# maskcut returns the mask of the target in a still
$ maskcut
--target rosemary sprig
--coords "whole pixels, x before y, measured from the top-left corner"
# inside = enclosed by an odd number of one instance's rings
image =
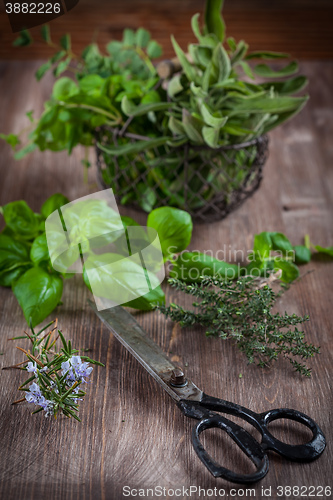
[[[25,397],[11,403],[16,404],[26,401],[40,407],[31,413],[33,414],[44,410],[47,417],[52,416],[56,417],[59,411],[68,417],[72,417],[79,421],[80,419],[77,414],[79,410],[78,402],[83,400],[86,392],[80,389],[81,383],[86,383],[93,369],[88,363],[104,366],[104,365],[85,356],[78,356],[78,350],[72,348],[71,341],[66,342],[62,333],[57,327],[57,319],[44,326],[39,332],[35,332],[31,325],[31,333],[25,332],[25,336],[15,337],[9,340],[27,338],[31,343],[31,351],[16,347],[25,354],[27,359],[15,365],[3,368],[4,369],[20,369],[28,372],[32,375],[24,383],[20,385],[19,390],[25,392]],[[62,346],[58,352],[56,342],[60,337]],[[44,332],[52,325],[50,332]]]
[[[244,277],[234,281],[206,277],[202,277],[198,283],[188,284],[178,279],[170,279],[169,283],[178,290],[196,297],[200,300],[193,303],[195,310],[186,310],[182,306],[171,303],[168,307],[159,305],[158,309],[166,316],[179,323],[183,328],[197,324],[207,327],[206,335],[218,336],[223,339],[232,339],[246,356],[249,363],[255,363],[260,367],[268,366],[282,356],[288,359],[296,371],[307,377],[311,376],[311,370],[303,361],[320,352],[319,348],[307,343],[304,339],[304,333],[297,326],[309,320],[308,316],[301,317],[294,314],[288,314],[272,313],[272,308],[278,295],[274,292],[270,285],[272,278],[267,280],[251,277]]]

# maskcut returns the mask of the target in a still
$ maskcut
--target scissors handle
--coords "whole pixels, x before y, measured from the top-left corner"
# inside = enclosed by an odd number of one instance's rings
[[[324,450],[326,443],[324,435],[318,425],[308,416],[298,411],[283,408],[271,410],[258,414],[242,406],[217,398],[203,394],[201,401],[182,400],[177,404],[185,415],[201,421],[194,428],[192,434],[192,442],[195,450],[201,460],[215,477],[222,477],[230,481],[244,484],[257,481],[263,478],[268,471],[268,459],[265,451],[271,450],[290,460],[301,461],[311,461],[319,457]],[[204,449],[199,438],[200,433],[209,428],[217,427],[226,432],[255,465],[257,469],[255,473],[247,474],[241,474],[235,473],[219,465]],[[301,445],[290,445],[279,440],[270,433],[267,426],[271,422],[282,418],[296,421],[311,429],[313,436],[309,442]],[[226,418],[216,413],[216,411],[237,416],[247,421],[261,433],[262,439],[261,444],[243,428]]]
[[[256,482],[260,480],[267,474],[269,467],[268,458],[264,450],[255,438],[239,425],[220,415],[211,411],[203,406],[198,401],[181,400],[177,405],[186,416],[199,420],[192,430],[192,441],[193,447],[199,458],[215,478],[220,477],[232,482],[242,484],[248,484]],[[256,471],[252,473],[246,474],[237,473],[222,466],[212,458],[202,445],[199,437],[202,432],[210,428],[218,428],[226,432],[251,461],[256,466]]]

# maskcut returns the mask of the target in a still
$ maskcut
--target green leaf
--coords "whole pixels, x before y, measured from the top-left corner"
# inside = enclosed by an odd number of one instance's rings
[[[333,247],[324,247],[317,245],[316,244],[315,248],[317,251],[317,252],[326,254],[330,256],[331,257],[333,257]]]
[[[135,44],[141,48],[146,48],[149,42],[151,37],[149,32],[143,28],[139,28],[136,33],[135,36]]]
[[[71,79],[67,77],[62,77],[56,81],[53,87],[53,89],[52,94],[54,98],[60,101],[62,100],[66,100],[70,97],[75,95],[79,93],[79,89],[75,82]]]
[[[7,134],[0,133],[0,138],[4,140],[14,149],[16,148],[16,146],[20,144],[20,141],[18,136],[14,134],[10,134],[6,135]]]
[[[0,233],[0,285],[8,287],[32,266],[29,256],[29,248],[27,244],[17,241],[10,236]]]
[[[212,148],[217,148],[219,147],[219,143],[220,129],[206,126],[205,125],[202,129],[202,135],[206,144]]]
[[[39,324],[55,309],[61,299],[63,287],[63,280],[58,276],[53,274],[49,274],[41,268],[35,267],[25,272],[13,286],[13,291],[23,311],[25,318],[28,323],[31,317],[32,322],[32,326]]]
[[[229,57],[226,51],[222,45],[217,45],[213,51],[212,60],[213,66],[217,68],[218,74],[218,82],[221,82],[225,80],[229,77],[231,70],[231,65]]]
[[[286,254],[289,252],[293,252],[293,247],[290,242],[288,238],[282,233],[272,232],[274,233],[269,233],[272,243],[272,248],[273,250],[283,252],[281,253]]]
[[[157,232],[159,236],[163,255],[165,259],[167,259],[174,254],[185,250],[189,244],[191,240],[193,226],[190,214],[182,210],[170,207],[161,207],[154,210],[148,215],[147,226],[154,228]]]
[[[65,72],[69,65],[71,61],[71,57],[69,56],[64,60],[59,62],[59,63],[55,69],[54,70],[54,74],[57,78],[59,76],[64,72]]]
[[[239,63],[238,63],[242,68],[244,72],[249,78],[254,79],[255,77],[253,73],[252,69],[249,64],[244,61],[239,61]]]
[[[71,49],[71,38],[69,34],[66,34],[61,37],[60,42],[61,47],[65,50],[68,51]]]
[[[154,40],[150,40],[147,47],[147,52],[148,56],[152,59],[155,59],[161,57],[163,52],[162,49],[161,45],[159,44]]]
[[[293,247],[293,249],[295,253],[295,258],[294,260],[297,265],[305,264],[309,262],[311,259],[311,250],[306,247],[306,246],[301,245],[297,245]]]
[[[217,276],[223,278],[233,279],[239,275],[240,269],[238,265],[230,264],[199,252],[182,252],[174,263],[172,270],[170,272],[170,277],[184,280],[190,282],[198,282],[200,276]]]
[[[231,116],[244,113],[272,113],[280,114],[301,109],[308,99],[308,97],[295,97],[283,96],[271,97],[265,96],[254,97],[249,99],[243,99],[235,98],[235,101],[230,112]]]
[[[143,268],[130,259],[114,253],[108,253],[99,255],[90,255],[85,263],[83,276],[86,284],[90,290],[92,290],[95,296],[111,300],[124,305],[144,310],[150,310],[159,303],[164,303],[164,294],[155,275]],[[148,285],[147,276],[150,284],[151,290],[147,292]],[[133,293],[140,296],[132,299]],[[99,267],[103,267],[103,273],[99,272]]]
[[[2,211],[5,221],[7,225],[13,232],[18,234],[21,238],[29,240],[34,238],[37,234],[39,230],[40,219],[30,208],[25,201],[22,200],[18,201],[12,202],[2,207]]]
[[[30,252],[30,257],[33,263],[38,265],[40,262],[44,261],[48,261],[49,257],[49,252],[45,233],[35,238],[32,245]]]
[[[68,203],[69,203],[69,199],[60,193],[55,193],[46,200],[43,204],[41,208],[41,214],[44,218],[45,219],[52,213]]]
[[[32,152],[36,149],[37,149],[37,144],[31,142],[19,150],[14,153],[14,158],[15,160],[19,160],[23,158],[28,154]]]
[[[62,50],[57,52],[51,57],[50,61],[52,64],[57,62],[63,57],[66,55],[66,51]]]
[[[256,51],[249,53],[246,57],[246,59],[275,59],[288,58],[291,56],[290,55],[286,53],[267,51]]]
[[[33,39],[29,31],[30,30],[25,30],[21,31],[18,37],[18,38],[15,39],[13,43],[13,46],[28,46],[32,43]]]
[[[129,100],[127,96],[124,96],[121,102],[121,108],[125,115],[134,117],[144,115],[148,113],[148,112],[164,110],[169,109],[173,107],[173,103],[163,102],[157,102],[146,104],[136,106],[131,100]]]
[[[282,274],[280,278],[283,282],[289,283],[293,281],[297,278],[299,277],[299,270],[297,266],[293,263],[285,260],[281,260],[281,259],[282,258],[278,257],[274,259],[274,271],[282,270]]]
[[[223,6],[224,0],[206,0],[205,15],[205,28],[207,33],[211,33],[215,34],[219,41],[223,42],[225,34],[225,24],[223,20],[221,12]]]
[[[183,75],[177,74],[173,76],[168,83],[168,87],[167,89],[168,95],[172,98],[174,98],[176,94],[177,94],[183,90],[183,87],[181,83],[181,76]]]
[[[123,41],[124,45],[131,46],[133,46],[135,43],[135,32],[131,29],[126,28],[123,32]]]
[[[174,116],[170,116],[168,124],[168,126],[171,132],[176,135],[185,135],[185,130],[183,125],[181,121],[176,119]]]
[[[199,120],[191,115],[184,109],[183,110],[182,122],[185,132],[189,139],[195,143],[202,144],[204,143],[203,139],[201,129],[202,131],[202,126]]]
[[[211,127],[219,129],[223,127],[229,118],[227,117],[214,116],[209,110],[206,104],[202,103],[200,107],[200,109],[204,122]]]
[[[160,137],[155,139],[151,139],[146,141],[136,141],[132,143],[125,144],[120,146],[112,147],[105,146],[99,143],[96,144],[101,150],[108,154],[112,156],[121,156],[131,154],[136,154],[142,151],[147,150],[161,146],[165,144],[173,138],[166,136],[164,137]]]
[[[254,255],[254,259],[257,261],[261,261],[261,262],[268,258],[269,258],[272,247],[272,241],[270,235],[271,234],[267,232],[263,232],[254,236],[254,245],[253,249]]]
[[[261,64],[257,65],[253,68],[253,71],[258,75],[267,78],[276,78],[285,77],[293,74],[297,72],[298,70],[298,65],[296,61],[293,61],[283,68],[279,70],[275,71],[265,64]]]
[[[272,88],[274,89],[274,91],[281,95],[289,95],[294,94],[305,88],[308,83],[308,79],[304,76],[299,76],[292,78],[282,82],[271,82],[263,83],[262,86],[263,88],[268,90]]]
[[[40,81],[42,78],[46,73],[52,66],[52,64],[50,60],[45,63],[41,65],[38,69],[35,74],[35,77],[37,81]]]
[[[189,81],[194,81],[195,83],[197,79],[197,75],[195,67],[189,62],[185,54],[178,44],[174,37],[172,35],[171,38],[172,44],[180,63]]]
[[[50,43],[52,42],[50,33],[50,29],[48,24],[46,24],[41,27],[41,34],[42,38],[46,43]]]

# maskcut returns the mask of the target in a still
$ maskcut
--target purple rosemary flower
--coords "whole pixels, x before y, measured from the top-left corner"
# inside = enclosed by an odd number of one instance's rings
[[[62,371],[62,375],[65,375],[67,372],[66,380],[68,381],[69,385],[73,385],[76,381],[80,382],[87,383],[86,377],[90,375],[93,369],[87,362],[82,362],[81,357],[79,356],[73,356],[66,361],[61,364]]]
[[[48,400],[42,395],[41,390],[38,384],[34,382],[30,385],[29,390],[30,391],[27,391],[25,395],[25,399],[30,403],[34,403],[34,404],[42,407],[45,412],[45,416],[47,417],[51,415],[54,415],[54,408],[55,404],[52,401]]]
[[[34,373],[35,377],[38,377],[37,372],[37,365],[35,361],[34,363],[30,361],[29,363],[28,361],[28,364],[26,368],[28,372]]]

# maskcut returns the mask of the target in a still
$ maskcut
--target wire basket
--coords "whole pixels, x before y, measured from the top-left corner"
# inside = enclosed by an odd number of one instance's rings
[[[144,150],[139,153],[117,156],[104,152],[99,146],[117,146],[136,141],[148,140],[148,138],[127,132],[122,135],[118,129],[103,127],[96,132],[96,148],[99,183],[105,188],[111,187],[118,203],[149,212],[154,208],[165,206],[172,206],[188,211],[194,221],[204,223],[222,219],[238,207],[258,189],[262,178],[262,170],[268,154],[268,137],[265,135],[244,143],[226,146],[215,149],[205,146],[194,146],[189,143],[176,147],[166,145]]]

